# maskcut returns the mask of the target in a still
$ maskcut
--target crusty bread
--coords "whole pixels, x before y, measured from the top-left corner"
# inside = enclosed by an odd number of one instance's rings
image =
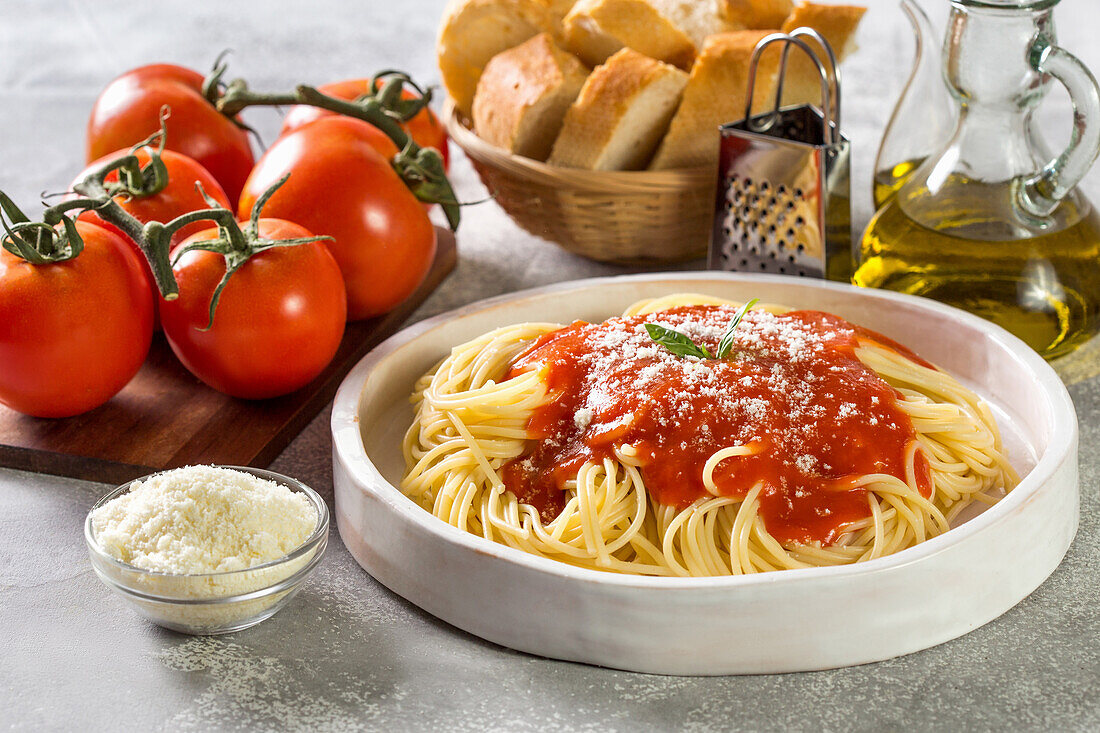
[[[711,36],[707,41],[693,67],[679,108],[651,164],[650,169],[682,168],[718,164],[719,128],[721,124],[742,119],[745,111],[749,65],[755,46],[769,31],[734,31]],[[758,68],[754,112],[773,103],[779,53],[764,53]]]
[[[498,54],[488,63],[479,81],[473,104],[473,119],[476,132],[483,140],[519,155],[540,160],[547,158],[559,133],[567,110],[577,97],[588,75],[588,69],[574,56],[559,48],[548,33],[542,33],[513,48]]]
[[[611,56],[588,77],[577,99],[567,112],[562,129],[548,160],[549,164],[596,170],[644,170],[665,131],[678,105],[687,76],[684,72],[625,47]]]
[[[690,37],[656,9],[652,3],[645,0],[578,0],[563,20],[563,37],[566,48],[592,67],[601,64],[620,49],[628,47],[652,58],[685,68],[689,68],[695,53],[695,47]]]
[[[806,26],[813,28],[823,35],[832,47],[839,61],[845,58],[854,48],[854,34],[866,8],[852,5],[836,5],[802,1],[797,4],[782,26],[782,32],[789,32],[799,27]],[[822,97],[820,75],[816,67],[803,52],[792,48],[789,58],[788,67],[784,82],[783,105],[812,104],[820,106]],[[818,48],[817,44],[810,40],[811,47]]]
[[[691,39],[695,55],[700,51],[709,36],[719,33],[744,29],[740,23],[730,21],[723,11],[721,0],[646,0],[663,16],[669,20]]]
[[[722,12],[727,21],[738,24],[747,29],[779,29],[791,12],[793,4],[792,0],[721,0]]]
[[[548,7],[552,15],[560,22],[570,10],[577,0],[540,0]]]
[[[479,78],[485,66],[493,56],[543,32],[561,35],[560,20],[556,20],[551,8],[551,0],[451,0],[444,13],[437,42],[438,61],[444,86],[460,111],[469,115]]]

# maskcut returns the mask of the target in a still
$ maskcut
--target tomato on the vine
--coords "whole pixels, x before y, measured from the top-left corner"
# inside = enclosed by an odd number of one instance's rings
[[[441,154],[445,170],[449,167],[448,138],[444,128],[430,108],[425,107],[411,119],[401,125],[404,130],[419,146],[435,148]],[[371,79],[357,79],[330,83],[318,87],[318,91],[329,96],[351,101],[371,91]],[[296,105],[287,112],[280,132],[280,136],[288,133],[322,117],[337,114],[320,108],[306,105]],[[404,88],[401,95],[405,99],[414,99],[418,96],[410,89]]]
[[[346,318],[346,303],[340,271],[334,259],[321,242],[272,247],[253,254],[229,278],[218,298],[211,326],[210,307],[217,286],[226,272],[226,259],[221,254],[200,250],[183,251],[191,244],[218,238],[218,229],[207,229],[187,239],[175,250],[182,255],[172,268],[179,286],[179,299],[159,303],[163,328],[169,344],[184,366],[204,383],[231,396],[249,399],[263,399],[287,394],[311,382],[330,363],[342,339]],[[292,222],[263,218],[259,220],[259,236],[268,240],[313,237],[310,232]]]
[[[83,413],[103,404],[123,388],[138,371],[147,355],[152,337],[153,309],[143,264],[130,242],[102,227],[81,220],[75,223],[85,247],[74,259],[34,265],[2,249],[0,255],[0,402],[15,410],[38,417],[65,417]]]
[[[165,148],[160,154],[167,171],[168,179],[167,185],[159,192],[150,196],[140,197],[116,196],[115,200],[125,210],[141,222],[157,221],[165,223],[185,213],[210,208],[210,204],[203,197],[195,184],[200,184],[207,195],[225,209],[233,208],[226,193],[211,173],[191,157]],[[73,185],[111,160],[130,153],[129,149],[122,149],[91,163],[73,181]],[[171,238],[174,246],[196,232],[209,227],[209,222],[194,222],[176,231]],[[80,218],[100,225],[124,236],[121,230],[100,218],[92,209],[80,214]],[[143,147],[133,153],[144,167],[150,160],[149,148]],[[113,171],[105,177],[105,183],[110,184],[118,181],[118,171]]]
[[[115,201],[126,211],[140,222],[158,221],[164,223],[189,212],[206,209],[210,206],[196,187],[196,183],[201,184],[207,195],[224,208],[232,210],[232,206],[221,186],[207,170],[188,156],[166,149],[159,153],[168,173],[168,183],[159,193],[143,197],[115,196]],[[160,300],[149,266],[139,248],[120,229],[99,217],[93,209],[80,214],[79,219],[92,222],[114,232],[131,243],[145,265],[154,299]],[[193,234],[210,226],[210,222],[198,221],[181,228],[172,235],[171,244],[174,246]],[[74,185],[111,160],[129,154],[130,150],[119,150],[92,163],[74,179]],[[151,157],[148,149],[143,147],[134,153],[141,165],[145,166]],[[108,184],[118,181],[118,171],[113,171],[104,178]]]
[[[202,94],[203,76],[193,70],[170,64],[153,64],[129,71],[112,81],[100,94],[90,115],[87,132],[87,161],[96,160],[114,151],[140,143],[159,129],[161,108],[166,105],[170,110],[167,147],[193,158],[218,180],[231,201],[236,202],[254,161],[247,132],[232,120],[218,112]]]
[[[335,239],[326,243],[340,267],[347,291],[349,321],[386,313],[410,296],[426,275],[436,251],[435,231],[425,210],[390,165],[389,157],[377,152],[386,136],[364,121],[342,116],[324,116],[279,138],[257,163],[242,192],[238,214],[245,219],[264,190],[289,173],[289,179],[268,201],[263,215],[294,221],[317,235],[330,235]]]

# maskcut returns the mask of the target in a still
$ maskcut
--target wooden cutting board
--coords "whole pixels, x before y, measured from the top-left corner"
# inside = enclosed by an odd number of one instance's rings
[[[266,467],[333,397],[345,374],[373,347],[395,332],[456,266],[456,242],[451,232],[437,227],[438,243],[436,258],[425,281],[413,295],[389,314],[349,324],[333,362],[312,383],[292,394],[271,400],[249,401],[229,397],[202,384],[179,363],[161,334],[155,336],[147,361],[132,381],[108,403],[90,412],[67,419],[30,418],[0,405],[0,466],[116,484],[159,470],[204,463]]]

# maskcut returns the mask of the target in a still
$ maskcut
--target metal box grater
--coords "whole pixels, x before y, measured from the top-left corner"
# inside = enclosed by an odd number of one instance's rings
[[[849,159],[851,145],[839,132],[839,80],[832,51],[816,31],[799,28],[788,34],[770,34],[757,44],[750,69],[746,119],[721,126],[720,157],[714,224],[708,264],[712,269],[785,274],[849,281],[852,269]],[[823,111],[808,105],[750,115],[757,62],[765,47],[778,42],[785,42],[776,99],[780,99],[787,55],[792,43],[808,53],[822,75]],[[832,85],[822,62],[801,36],[812,36],[825,50],[832,67]]]

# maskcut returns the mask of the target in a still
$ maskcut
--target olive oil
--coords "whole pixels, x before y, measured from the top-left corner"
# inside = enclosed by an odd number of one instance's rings
[[[876,172],[873,182],[873,191],[874,205],[876,210],[880,209],[904,184],[915,170],[919,168],[925,159],[906,160],[890,168],[884,169]]]
[[[852,280],[857,285],[882,288],[928,297],[975,313],[1013,332],[1048,360],[1071,352],[1100,329],[1100,217],[1081,196],[1067,197],[1050,218],[1038,221],[1024,219],[1017,213],[1011,183],[991,184],[951,176],[934,198],[922,187],[910,187],[893,197],[873,218],[862,240],[860,264]]]

